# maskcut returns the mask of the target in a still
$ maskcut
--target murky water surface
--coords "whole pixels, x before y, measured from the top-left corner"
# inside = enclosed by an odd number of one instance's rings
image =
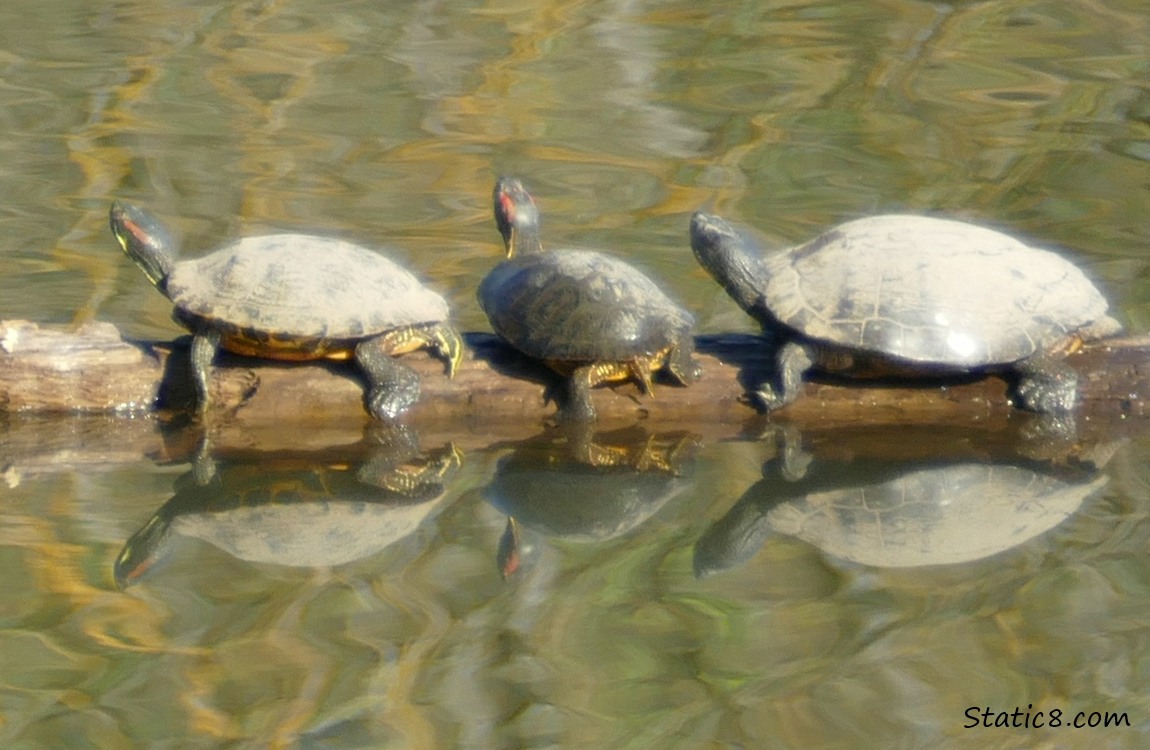
[[[537,428],[388,435],[361,431],[278,435],[282,444],[196,453],[194,439],[145,419],[6,420],[0,497],[0,746],[7,748],[722,747],[1143,748],[1150,728],[1149,440],[1101,441],[1053,459],[979,433],[792,434],[622,425],[580,435]],[[56,323],[102,318],[139,337],[173,337],[169,303],[119,254],[105,225],[109,199],[127,197],[166,217],[194,253],[240,233],[305,227],[387,246],[447,295],[464,330],[486,329],[473,289],[501,251],[490,215],[490,185],[498,173],[519,173],[539,199],[552,241],[605,246],[651,270],[698,315],[706,333],[754,328],[695,264],[686,244],[686,217],[705,206],[749,224],[781,247],[849,218],[882,211],[927,211],[968,218],[1069,250],[1105,288],[1131,330],[1149,329],[1150,20],[1143,0],[955,2],[545,3],[13,1],[0,7],[0,317]],[[1103,728],[965,728],[990,710],[1071,723],[1078,711],[1126,713],[1130,726]]]

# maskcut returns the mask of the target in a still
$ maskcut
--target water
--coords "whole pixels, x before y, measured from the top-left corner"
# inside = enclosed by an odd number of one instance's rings
[[[1146,439],[1136,430],[1087,473],[1080,455],[1040,462],[985,428],[920,443],[926,456],[898,456],[891,434],[852,443],[844,432],[798,436],[812,457],[806,478],[779,478],[785,440],[744,425],[605,426],[600,454],[618,458],[606,480],[578,460],[580,439],[534,425],[420,428],[424,451],[455,444],[464,459],[442,494],[391,526],[404,532],[363,556],[251,560],[188,521],[169,537],[162,560],[123,590],[113,575],[124,546],[176,493],[251,472],[283,488],[310,486],[307,528],[319,528],[374,450],[361,425],[283,431],[213,448],[219,473],[204,485],[191,473],[199,436],[145,419],[7,419],[0,442],[5,485],[0,491],[0,747],[128,747],[1143,747],[1149,723]],[[486,329],[473,288],[501,252],[488,205],[495,175],[516,173],[539,198],[550,243],[606,246],[652,271],[699,316],[704,332],[753,331],[753,325],[697,267],[686,246],[686,217],[703,206],[754,226],[771,244],[799,242],[844,219],[881,211],[927,211],[968,218],[1066,249],[1101,283],[1132,331],[1150,328],[1146,275],[1150,25],[1140,0],[1089,2],[673,3],[144,3],[90,4],[52,0],[0,8],[1,223],[0,317],[62,323],[99,317],[138,337],[171,338],[170,306],[117,251],[105,224],[112,196],[139,202],[169,220],[193,254],[240,233],[308,227],[387,246],[449,297],[463,330]],[[982,461],[1067,483],[1032,536],[1033,510],[993,501],[973,468],[933,508],[967,498],[971,520],[1019,530],[991,557],[900,569],[784,526],[765,506],[796,488],[873,477],[877,460],[920,468],[928,457],[933,469]],[[970,708],[1127,712],[1132,726],[1107,729],[964,729]],[[515,502],[545,481],[557,506],[571,487],[647,501],[606,503],[595,532],[533,517]],[[723,565],[700,577],[700,552],[728,526],[738,529]],[[519,569],[505,579],[507,512],[520,519]],[[617,457],[648,456],[641,471]],[[370,503],[351,508],[379,521]]]

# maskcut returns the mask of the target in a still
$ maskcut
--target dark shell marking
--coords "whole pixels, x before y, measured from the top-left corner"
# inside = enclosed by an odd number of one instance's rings
[[[623,361],[665,353],[689,334],[695,322],[691,315],[666,296],[657,284],[633,267],[609,255],[582,249],[517,256],[499,264],[485,277],[478,291],[479,300],[496,332],[527,355],[554,363],[563,362]]]

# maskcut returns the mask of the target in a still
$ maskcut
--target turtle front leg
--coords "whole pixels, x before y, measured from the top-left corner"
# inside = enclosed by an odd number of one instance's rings
[[[196,331],[193,337],[190,353],[190,361],[198,397],[197,408],[201,416],[207,413],[209,406],[209,394],[212,364],[221,340],[221,332],[211,329]]]
[[[364,372],[368,381],[367,408],[374,417],[385,420],[394,419],[417,402],[420,394],[420,385],[417,373],[400,363],[391,355],[385,335],[362,340],[355,348],[355,360]]]
[[[794,341],[789,341],[780,348],[776,355],[776,374],[778,389],[770,382],[763,383],[756,394],[768,412],[782,407],[794,401],[800,393],[804,374],[813,367],[814,359],[807,346]]]

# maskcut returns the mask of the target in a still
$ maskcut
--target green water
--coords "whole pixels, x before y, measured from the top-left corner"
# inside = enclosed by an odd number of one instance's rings
[[[98,317],[137,337],[171,338],[170,304],[118,253],[105,222],[112,196],[139,202],[167,219],[193,252],[242,233],[307,227],[390,247],[448,297],[464,330],[486,329],[473,289],[501,251],[490,213],[490,186],[499,173],[519,174],[538,198],[551,242],[603,246],[652,270],[699,317],[704,333],[754,328],[695,264],[685,241],[689,212],[704,206],[751,225],[781,247],[847,219],[882,211],[928,211],[979,221],[1069,252],[1099,281],[1132,331],[1149,329],[1150,18],[1142,0],[948,2],[558,3],[75,2],[16,2],[0,7],[0,226],[0,316],[57,324]],[[1016,508],[1020,485],[969,509],[971,536],[993,537],[980,522],[1007,508],[999,554],[942,566],[903,568],[852,559],[838,545],[785,532],[756,494],[778,463],[775,441],[711,430],[690,437],[689,457],[667,474],[559,480],[548,495],[581,490],[647,499],[585,534],[523,519],[520,571],[504,580],[499,563],[508,510],[491,488],[509,465],[570,463],[481,431],[420,435],[427,450],[457,442],[465,462],[441,495],[406,516],[393,540],[351,561],[250,559],[193,533],[174,533],[154,569],[122,591],[112,572],[125,543],[189,482],[189,441],[146,420],[6,420],[0,442],[0,748],[743,747],[752,748],[1143,748],[1150,725],[1150,591],[1147,439],[1135,435],[1089,478],[1093,491]],[[358,424],[350,435],[284,435],[275,454],[243,457],[274,479],[287,449],[295,470],[341,479],[363,459]],[[964,728],[972,706],[1000,711],[1128,712],[1129,728]],[[727,523],[742,530],[737,554],[712,575],[696,576],[700,546]],[[942,548],[936,530],[914,514],[894,517]],[[1047,531],[1028,536],[1036,506],[1050,515]],[[804,436],[816,454],[841,438]]]

